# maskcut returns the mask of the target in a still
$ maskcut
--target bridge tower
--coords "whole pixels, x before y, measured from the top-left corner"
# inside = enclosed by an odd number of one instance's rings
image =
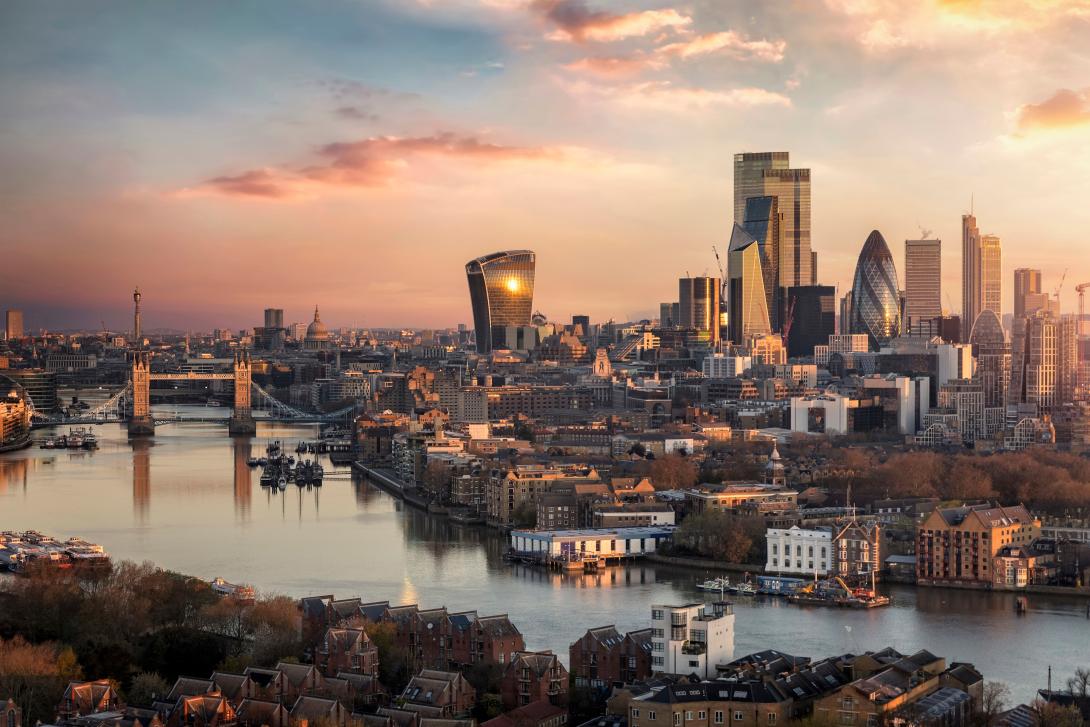
[[[250,353],[245,351],[235,352],[233,369],[234,377],[234,406],[231,418],[229,422],[229,434],[233,436],[238,435],[251,435],[256,434],[256,423],[252,416],[251,401],[251,360]]]
[[[132,391],[132,415],[128,422],[128,432],[130,436],[147,436],[154,435],[155,425],[150,410],[150,354],[145,351],[134,351],[131,379]]]

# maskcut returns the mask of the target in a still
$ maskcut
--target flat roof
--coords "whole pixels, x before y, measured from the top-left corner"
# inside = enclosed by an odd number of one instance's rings
[[[593,528],[544,531],[512,530],[510,535],[535,539],[574,538],[598,538],[602,539],[617,538],[624,539],[654,537],[670,535],[675,531],[673,527],[665,527],[638,526],[622,528]]]

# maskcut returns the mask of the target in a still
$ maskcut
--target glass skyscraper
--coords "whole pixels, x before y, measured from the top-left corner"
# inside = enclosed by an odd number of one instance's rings
[[[708,277],[679,278],[679,325],[683,328],[695,329],[698,334],[698,339],[715,346],[719,339],[720,317],[720,279]]]
[[[492,253],[467,262],[466,269],[475,329],[477,352],[487,353],[493,350],[493,342],[504,339],[503,331],[509,326],[531,326],[535,268],[535,252],[527,250],[515,250]]]
[[[859,256],[854,277],[851,302],[851,333],[867,334],[872,348],[877,349],[901,333],[900,301],[896,269],[888,245],[879,231],[873,230],[868,237]]]
[[[783,323],[779,308],[789,287],[813,285],[816,279],[813,267],[817,259],[811,249],[811,173],[809,169],[790,169],[788,152],[737,153],[734,158],[734,213],[736,222],[748,223],[747,201],[756,197],[770,197],[776,200],[774,212],[778,215],[777,231],[778,247],[774,252],[774,265],[766,265],[766,274],[774,274],[775,285],[765,285],[770,295],[778,304],[769,306],[773,328],[779,329]],[[761,242],[763,238],[747,227],[748,231]]]
[[[737,344],[744,344],[753,336],[765,336],[771,333],[771,328],[762,262],[761,246],[758,241],[740,225],[735,223],[728,252],[728,290],[729,308],[728,315],[730,340]]]
[[[990,309],[1002,318],[1001,297],[1001,240],[995,235],[981,235],[974,215],[962,215],[963,243],[963,303],[962,316],[964,329],[971,331],[978,317],[983,310]]]
[[[1007,392],[1011,374],[1011,364],[1012,356],[1011,345],[997,313],[993,311],[987,311],[978,317],[969,337],[977,363],[975,377],[983,387],[985,407],[1003,407],[1007,402]]]

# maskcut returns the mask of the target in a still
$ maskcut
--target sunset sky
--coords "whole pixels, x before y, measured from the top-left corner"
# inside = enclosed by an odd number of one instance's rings
[[[539,253],[535,307],[557,321],[584,312],[597,321],[656,316],[658,302],[676,299],[678,276],[716,272],[712,244],[724,249],[731,227],[734,152],[789,150],[793,165],[813,169],[813,246],[819,253],[819,282],[848,287],[859,250],[872,228],[887,238],[903,281],[903,242],[927,228],[944,241],[944,300],[960,309],[960,217],[973,199],[981,230],[1003,238],[1005,311],[1010,312],[1013,268],[1041,267],[1050,290],[1069,266],[1063,308],[1074,310],[1074,286],[1090,278],[1090,0],[695,0],[407,0],[196,2],[9,0],[0,7],[0,307],[22,307],[28,328],[128,327],[133,286],[143,291],[145,328],[240,328],[259,324],[263,307],[284,307],[287,321],[307,321],[316,303],[329,326],[445,326],[471,320],[463,263],[477,255],[505,248],[530,248]]]

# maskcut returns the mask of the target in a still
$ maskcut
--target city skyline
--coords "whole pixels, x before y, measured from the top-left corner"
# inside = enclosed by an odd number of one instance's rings
[[[973,206],[981,228],[1003,239],[1003,313],[1013,311],[1012,270],[1029,266],[1042,269],[1045,291],[1055,288],[1090,218],[1076,186],[1055,184],[1087,168],[1090,103],[1076,80],[1090,63],[1077,49],[1089,21],[1083,2],[924,3],[907,10],[881,2],[744,5],[493,0],[446,3],[336,3],[320,14],[285,5],[283,25],[232,7],[116,5],[101,11],[38,3],[7,5],[0,28],[6,54],[0,78],[13,102],[0,117],[0,155],[10,173],[1,208],[13,222],[0,236],[9,263],[0,275],[4,307],[24,310],[27,329],[129,327],[132,288],[142,287],[144,328],[251,328],[269,305],[285,309],[287,320],[305,320],[317,299],[330,326],[448,326],[472,320],[460,272],[465,260],[495,249],[528,248],[538,253],[537,308],[558,321],[577,311],[597,320],[653,318],[682,275],[716,274],[711,244],[725,249],[730,236],[733,154],[789,150],[796,166],[812,170],[813,249],[821,254],[817,283],[849,288],[860,238],[879,228],[895,250],[929,226],[937,238],[957,241],[959,217]],[[943,288],[957,302],[961,259],[952,243],[943,257]],[[1068,273],[1062,310],[1074,312],[1078,269]]]

